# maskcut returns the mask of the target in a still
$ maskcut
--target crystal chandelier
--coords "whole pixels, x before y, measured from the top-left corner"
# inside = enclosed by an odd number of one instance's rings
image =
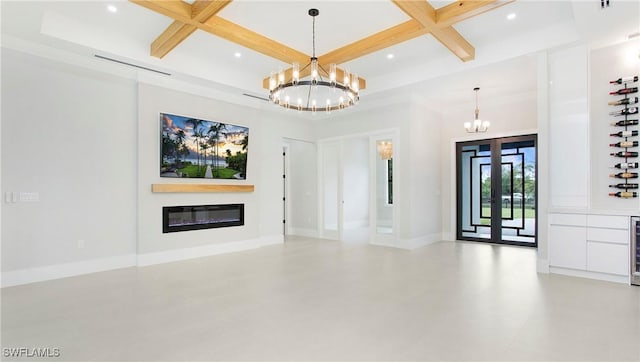
[[[284,108],[311,112],[340,110],[356,104],[359,100],[359,88],[360,82],[357,75],[338,69],[335,63],[329,64],[329,72],[319,63],[315,53],[315,19],[319,14],[319,9],[309,9],[308,14],[313,18],[313,52],[309,62],[301,69],[300,64],[294,61],[290,79],[286,79],[284,69],[270,75],[269,82],[269,100],[275,104]],[[308,69],[309,76],[304,77],[300,76]]]
[[[476,93],[476,100],[475,117],[474,122],[465,122],[464,127],[468,133],[475,133],[486,132],[490,125],[490,121],[482,121],[479,119],[478,98],[478,92],[480,88],[477,87],[473,89]]]

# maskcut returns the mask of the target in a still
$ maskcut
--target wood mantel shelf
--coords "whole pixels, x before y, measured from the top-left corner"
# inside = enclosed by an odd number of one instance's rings
[[[232,192],[254,192],[254,185],[233,185],[211,184],[152,184],[152,193],[209,193]]]

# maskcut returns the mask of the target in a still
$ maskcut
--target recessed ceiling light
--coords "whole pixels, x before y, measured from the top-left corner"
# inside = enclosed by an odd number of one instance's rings
[[[515,19],[517,15],[515,13],[511,13],[507,15],[507,19],[509,20],[513,20]]]
[[[236,58],[239,58],[243,55],[239,52],[235,52],[234,55]]]
[[[388,54],[387,55],[387,59],[393,59],[395,57],[394,54],[390,53]]]
[[[117,7],[113,5],[108,5],[107,8],[108,11],[112,13],[116,13],[117,11]]]

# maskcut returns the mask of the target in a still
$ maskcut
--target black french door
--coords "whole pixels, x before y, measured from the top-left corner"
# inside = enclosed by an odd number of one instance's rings
[[[537,135],[532,135],[499,138],[456,143],[457,183],[457,239],[537,247]]]

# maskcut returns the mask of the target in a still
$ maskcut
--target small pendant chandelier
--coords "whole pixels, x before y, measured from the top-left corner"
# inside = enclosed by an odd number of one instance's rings
[[[486,132],[490,125],[490,121],[482,121],[479,119],[478,98],[478,92],[481,88],[477,87],[473,89],[476,93],[476,100],[475,117],[474,122],[465,122],[464,127],[468,133],[479,133]]]
[[[338,69],[335,63],[329,64],[329,72],[319,63],[315,53],[315,19],[319,14],[319,9],[309,9],[308,14],[313,18],[313,52],[309,63],[301,69],[299,63],[295,62],[292,65],[291,79],[285,79],[285,71],[281,70],[277,73],[272,73],[269,79],[269,100],[274,104],[289,109],[314,112],[321,110],[328,112],[335,110],[340,110],[355,105],[359,100],[359,79],[357,75]],[[301,73],[310,68],[309,77],[301,78]],[[340,72],[343,79],[337,79]]]
[[[377,145],[378,152],[382,160],[390,160],[393,156],[393,147],[391,142],[387,141],[379,141],[378,140]]]

